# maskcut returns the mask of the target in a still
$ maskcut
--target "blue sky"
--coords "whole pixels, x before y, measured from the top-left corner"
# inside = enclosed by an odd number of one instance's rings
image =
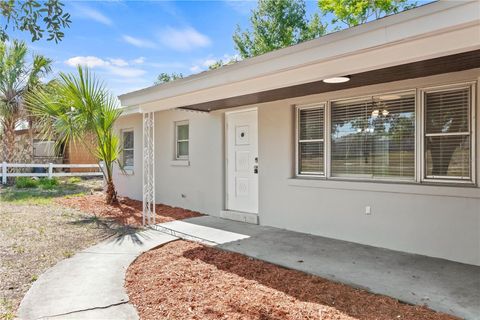
[[[227,60],[236,54],[232,39],[232,35],[238,23],[243,29],[249,25],[250,10],[256,6],[256,1],[219,0],[215,1],[118,1],[67,1],[65,9],[72,17],[71,27],[65,30],[65,39],[58,44],[41,40],[30,44],[31,49],[54,60],[54,73],[74,71],[76,64],[88,65],[104,82],[117,95],[152,85],[160,72],[175,72],[187,75],[208,69],[208,65],[219,59]],[[318,11],[317,1],[306,1],[308,15]],[[14,33],[11,38],[18,38],[31,42],[28,34]]]
[[[152,85],[157,75],[162,72],[175,72],[187,75],[207,69],[209,64],[219,59],[228,59],[236,54],[232,39],[232,35],[237,24],[247,28],[250,10],[256,6],[255,1],[91,1],[67,1],[65,10],[72,14],[71,28],[65,30],[65,39],[58,44],[42,40],[31,43],[28,34],[14,34],[13,37],[23,39],[29,43],[32,50],[53,59],[55,73],[62,71],[74,71],[75,64],[87,64],[108,86],[116,95]],[[317,10],[316,1],[308,1],[307,6],[310,14]]]

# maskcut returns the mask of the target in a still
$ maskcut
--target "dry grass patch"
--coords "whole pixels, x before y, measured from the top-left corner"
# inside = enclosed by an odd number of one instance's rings
[[[283,268],[238,254],[227,252],[186,241],[175,241],[143,254],[129,267],[126,280],[126,287],[131,301],[136,307],[142,319],[320,319],[324,320],[339,319],[409,319],[446,320],[455,318],[448,315],[437,313],[424,307],[405,304],[388,297],[374,294],[297,271]]]
[[[21,300],[32,284],[44,272],[59,261],[70,257],[78,251],[88,247],[110,236],[118,233],[121,227],[105,219],[99,219],[72,209],[56,205],[52,200],[67,194],[75,194],[88,192],[102,181],[86,180],[76,184],[62,182],[57,189],[49,190],[22,190],[12,187],[1,187],[0,192],[0,319],[13,319],[17,308]]]

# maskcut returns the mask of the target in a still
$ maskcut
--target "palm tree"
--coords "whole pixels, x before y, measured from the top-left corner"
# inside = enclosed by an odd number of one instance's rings
[[[121,111],[118,107],[118,100],[106,88],[103,83],[97,80],[94,75],[89,72],[88,68],[83,68],[79,66],[76,74],[70,74],[60,73],[58,80],[52,81],[45,89],[35,91],[28,95],[26,100],[28,108],[41,124],[45,135],[57,137],[56,142],[58,146],[80,142],[105,164],[102,170],[107,184],[106,201],[109,204],[117,203],[116,191],[113,181],[113,164],[118,161],[121,150],[118,137],[113,130],[114,122],[121,116]],[[95,139],[96,147],[88,143],[93,135]]]
[[[26,94],[37,89],[41,83],[41,78],[47,75],[51,70],[52,61],[44,56],[34,54],[29,62],[28,57],[29,51],[25,42],[15,40],[9,45],[5,42],[0,42],[0,125],[3,131],[4,147],[4,158],[6,162],[14,162],[15,129],[21,120],[29,121],[30,138],[32,138],[32,122],[30,116],[24,106],[24,99]]]

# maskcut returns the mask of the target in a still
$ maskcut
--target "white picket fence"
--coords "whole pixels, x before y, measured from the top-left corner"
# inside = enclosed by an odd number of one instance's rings
[[[101,164],[55,164],[51,163],[45,164],[32,164],[14,163],[10,163],[2,162],[1,170],[2,184],[7,184],[7,177],[44,177],[51,178],[55,177],[78,176],[102,176],[103,174],[101,170],[102,166]],[[25,172],[8,172],[8,168],[43,168],[47,169],[45,173]],[[91,172],[55,172],[54,169],[71,169],[74,168],[90,168],[97,169],[96,171],[92,170]]]

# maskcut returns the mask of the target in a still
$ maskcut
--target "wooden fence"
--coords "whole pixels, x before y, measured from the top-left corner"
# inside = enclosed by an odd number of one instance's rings
[[[7,177],[44,177],[51,178],[55,177],[78,176],[102,176],[103,174],[101,170],[102,166],[101,164],[55,164],[51,163],[45,164],[33,164],[13,163],[9,163],[3,162],[1,166],[1,170],[2,184],[7,184]],[[8,172],[10,168],[44,168],[46,172]],[[70,169],[72,168],[92,168],[92,172],[65,172],[63,171],[57,172],[53,169]]]

